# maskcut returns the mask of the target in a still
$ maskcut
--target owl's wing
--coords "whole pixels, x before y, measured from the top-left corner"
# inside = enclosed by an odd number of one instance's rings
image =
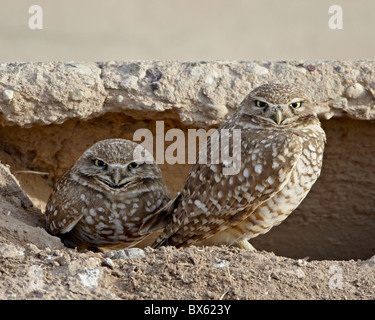
[[[167,225],[171,216],[179,202],[181,197],[181,193],[179,193],[164,206],[163,206],[158,210],[144,219],[142,224],[139,230],[139,234],[145,235],[163,228]]]
[[[256,208],[279,192],[291,178],[293,170],[302,152],[302,143],[299,137],[293,134],[275,130],[275,134],[270,134],[270,130],[242,130],[241,147],[233,149],[233,159],[241,159],[237,162],[239,170],[236,174],[226,175],[222,171],[229,166],[221,155],[219,164],[195,164],[192,168],[180,194],[179,202],[174,204],[174,209],[169,222],[164,231],[155,242],[153,247],[165,245],[183,246],[201,242],[249,217]],[[210,140],[207,144],[207,150],[210,151],[219,146],[211,146]]]
[[[68,170],[58,182],[47,203],[45,212],[46,220],[46,229],[53,235],[69,233],[84,215],[81,210],[81,204],[83,197],[82,195],[84,190],[80,191],[81,187],[78,183],[72,188],[73,180],[68,179],[69,174]]]

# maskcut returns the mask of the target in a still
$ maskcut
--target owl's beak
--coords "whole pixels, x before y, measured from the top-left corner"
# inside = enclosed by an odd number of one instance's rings
[[[112,180],[116,186],[117,185],[120,183],[121,177],[121,170],[118,168],[116,168],[113,173],[112,178]]]
[[[282,108],[279,106],[272,108],[273,116],[273,118],[275,122],[279,125],[281,124],[284,119],[283,118]]]
[[[283,120],[283,116],[282,111],[281,109],[277,109],[276,112],[276,121],[279,126]]]

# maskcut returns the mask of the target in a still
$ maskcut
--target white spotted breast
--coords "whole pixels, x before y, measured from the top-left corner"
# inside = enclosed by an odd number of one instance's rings
[[[257,208],[249,218],[237,225],[234,229],[238,231],[239,238],[244,239],[250,239],[267,232],[274,226],[278,225],[289,216],[289,214],[295,210],[306,196],[319,176],[321,171],[324,145],[324,135],[317,139],[310,133],[300,138],[303,146],[301,154],[287,184],[277,193],[273,197],[266,201]]]

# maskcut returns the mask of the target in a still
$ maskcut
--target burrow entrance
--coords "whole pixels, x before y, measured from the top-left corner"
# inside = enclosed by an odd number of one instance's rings
[[[321,122],[327,135],[327,144],[325,152],[323,168],[321,176],[299,208],[287,219],[268,233],[252,240],[252,244],[259,250],[273,251],[277,255],[298,258],[347,260],[352,259],[367,259],[375,254],[375,237],[373,236],[375,228],[375,121],[363,121],[339,118]],[[0,161],[4,164],[9,164],[12,172],[16,177],[37,208],[43,210],[54,183],[63,173],[89,147],[99,140],[114,138],[123,138],[132,140],[134,132],[140,128],[146,128],[155,133],[155,120],[137,120],[120,113],[109,113],[103,116],[87,121],[72,119],[60,125],[35,125],[31,128],[23,128],[16,126],[0,127]],[[160,164],[167,185],[172,195],[176,194],[183,183],[189,171],[191,164]],[[172,128],[179,128],[186,132],[189,128],[175,120],[164,120],[165,132]],[[165,142],[165,148],[172,142]]]

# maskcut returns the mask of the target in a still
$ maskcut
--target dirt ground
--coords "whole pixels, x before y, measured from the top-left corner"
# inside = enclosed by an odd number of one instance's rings
[[[33,205],[7,167],[0,163],[0,299],[6,300],[19,299],[133,299],[170,300],[191,299],[228,300],[261,299],[375,299],[375,256],[365,261],[328,261],[311,261],[307,258],[295,259],[277,256],[271,252],[260,251],[251,253],[238,248],[218,247],[192,247],[181,249],[166,247],[155,250],[149,247],[128,249],[121,251],[110,251],[105,253],[79,252],[64,247],[58,238],[50,236],[43,228],[43,216],[40,210]]]
[[[295,260],[277,256],[269,252],[261,252],[249,253],[236,248],[214,247],[177,249],[170,247],[154,250],[149,248],[141,249],[130,249],[120,252],[96,253],[80,253],[70,249],[40,250],[35,245],[15,246],[5,239],[0,238],[0,299],[170,299],[174,300],[187,299],[231,300],[258,299],[375,299],[375,258],[365,261],[317,261]]]

